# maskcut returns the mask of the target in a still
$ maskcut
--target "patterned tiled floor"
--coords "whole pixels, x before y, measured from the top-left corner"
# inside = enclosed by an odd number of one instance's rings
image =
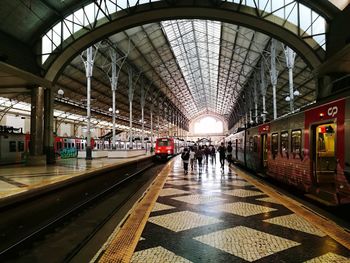
[[[226,167],[224,174],[220,170],[219,163],[204,165],[201,171],[197,168],[187,175],[183,174],[181,159],[177,158],[165,184],[151,213],[142,235],[144,239],[139,241],[131,262],[145,262],[149,263],[168,262],[192,262],[196,263],[209,262],[259,262],[272,263],[277,262],[340,263],[350,262],[350,251],[326,235],[316,227],[301,217],[295,214],[280,203],[243,179]]]

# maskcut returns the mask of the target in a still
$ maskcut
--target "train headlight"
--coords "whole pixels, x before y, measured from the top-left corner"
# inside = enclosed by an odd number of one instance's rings
[[[171,150],[168,150],[167,153],[170,154],[171,152]]]
[[[156,150],[157,153],[160,153],[160,150]]]

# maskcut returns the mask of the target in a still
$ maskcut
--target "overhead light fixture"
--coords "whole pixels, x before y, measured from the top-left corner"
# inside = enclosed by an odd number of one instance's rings
[[[110,112],[112,112],[113,109],[111,107],[107,110]]]
[[[285,99],[285,101],[289,102],[290,100],[290,96],[287,96]]]
[[[57,92],[59,96],[63,96],[64,94],[64,93],[63,89],[60,88]]]
[[[116,114],[119,114],[119,110],[116,110]]]
[[[299,96],[300,94],[301,93],[297,90],[296,90],[293,92],[294,96]]]

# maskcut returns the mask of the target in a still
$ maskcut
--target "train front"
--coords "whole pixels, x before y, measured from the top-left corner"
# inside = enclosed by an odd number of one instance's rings
[[[159,159],[166,159],[174,155],[174,143],[172,139],[170,138],[159,138],[156,140],[155,153],[156,157]]]

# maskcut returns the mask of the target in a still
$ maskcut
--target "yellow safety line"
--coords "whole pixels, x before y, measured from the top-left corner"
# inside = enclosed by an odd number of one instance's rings
[[[139,242],[141,235],[160,192],[165,184],[167,177],[171,170],[172,165],[175,160],[171,160],[162,170],[157,177],[154,182],[149,188],[145,196],[136,207],[119,231],[116,236],[111,242],[108,246],[105,252],[99,261],[99,262],[104,263],[109,262],[113,263],[120,262],[126,263],[130,261],[137,244]]]
[[[350,234],[343,229],[334,222],[330,220],[329,221],[318,216],[302,207],[300,203],[293,199],[287,196],[278,194],[273,188],[261,183],[257,180],[247,175],[241,170],[235,166],[235,169],[229,168],[233,171],[237,173],[237,174],[256,186],[268,195],[280,201],[282,204],[295,213],[303,217],[308,221],[315,225],[329,236],[344,246],[348,249],[350,249]]]

